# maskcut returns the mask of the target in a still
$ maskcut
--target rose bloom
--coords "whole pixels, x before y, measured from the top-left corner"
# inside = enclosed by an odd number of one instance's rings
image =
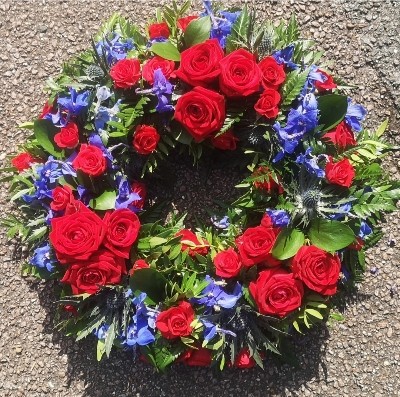
[[[281,184],[277,183],[273,178],[268,167],[264,166],[260,166],[258,169],[253,172],[252,177],[255,177],[265,175],[265,178],[262,180],[258,180],[253,182],[256,189],[262,190],[266,193],[273,194],[273,193],[282,194],[284,190]]]
[[[281,99],[279,92],[273,89],[265,89],[263,93],[258,100],[254,106],[257,113],[269,119],[275,118],[279,114],[279,109],[278,105]]]
[[[181,54],[181,60],[179,69],[176,72],[176,76],[185,82],[193,86],[201,86],[206,87],[215,81],[216,81],[220,73],[220,63],[224,56],[223,51],[219,44],[218,39],[209,39],[202,43],[193,46],[185,50]]]
[[[241,261],[239,256],[234,249],[230,247],[226,250],[218,252],[213,261],[216,269],[216,275],[225,278],[231,278],[236,276],[239,274],[241,267]]]
[[[261,71],[262,79],[261,81],[262,85],[265,89],[269,88],[273,89],[278,90],[281,85],[285,81],[286,75],[284,71],[284,64],[278,64],[276,60],[271,56],[270,56],[263,59],[258,65]]]
[[[136,270],[150,268],[150,265],[143,259],[139,259],[135,261],[132,267],[129,272],[129,275],[132,276]]]
[[[73,149],[74,148],[79,144],[79,133],[78,128],[76,124],[72,122],[69,122],[66,126],[61,128],[60,132],[58,133],[54,136],[54,140],[58,147],[63,148]]]
[[[138,236],[141,225],[139,219],[135,213],[128,209],[118,209],[112,212],[108,212],[105,216],[103,220],[106,227],[106,232],[103,245],[116,255],[128,259],[131,247],[136,240]]]
[[[92,145],[82,144],[79,152],[75,159],[73,160],[72,165],[76,170],[80,170],[84,173],[90,176],[96,177],[102,175],[106,171],[107,167],[107,163],[105,158],[101,149],[96,146]]]
[[[75,295],[84,293],[93,294],[99,291],[101,286],[120,283],[122,275],[126,273],[125,260],[112,254],[111,252],[103,249],[92,255],[87,261],[73,263],[68,268],[65,274],[61,280],[62,283],[70,284],[73,294]]]
[[[209,243],[205,240],[200,241],[198,237],[191,230],[187,229],[183,229],[177,233],[176,232],[176,236],[181,236],[182,251],[188,251],[189,255],[193,257],[197,254],[202,255],[206,255],[209,248]],[[187,245],[184,241],[190,242],[195,245]]]
[[[157,131],[153,126],[145,125],[138,125],[136,128],[133,139],[133,145],[137,153],[144,155],[148,155],[155,151],[157,147],[158,143],[160,139],[160,136]]]
[[[86,260],[94,253],[98,250],[103,241],[106,229],[103,220],[96,214],[84,206],[82,206],[79,211],[59,217],[51,219],[51,230],[49,237],[51,243],[56,253],[58,259],[62,264],[74,262],[80,260]]]
[[[254,299],[261,314],[272,315],[276,315],[280,317],[284,317],[289,313],[301,306],[302,299],[304,291],[302,282],[294,278],[293,274],[281,268],[266,269],[259,273],[257,280],[250,283],[249,288],[251,294]]]
[[[211,138],[211,142],[214,147],[218,149],[225,150],[232,150],[230,151],[236,150],[237,146],[236,142],[240,140],[231,132],[233,131],[227,131],[221,135],[214,137]]]
[[[340,259],[337,254],[333,255],[324,251],[317,247],[313,246],[302,246],[292,260],[292,269],[294,277],[303,281],[306,286],[312,290],[322,294],[323,295],[332,295],[336,293],[337,289],[337,284],[341,267]]]
[[[325,170],[326,178],[329,183],[334,184],[345,187],[350,187],[352,183],[355,176],[355,171],[349,160],[346,158],[342,160],[335,163],[331,156],[329,161],[326,165]]]
[[[141,76],[140,69],[140,63],[138,59],[121,59],[114,64],[110,71],[110,75],[113,81],[116,88],[120,88],[127,89],[132,87],[139,81]]]
[[[244,49],[239,49],[232,52],[220,61],[221,69],[221,73],[219,78],[220,90],[228,97],[239,97],[248,96],[259,91],[261,79],[261,72],[254,59],[254,55]]]
[[[139,209],[143,209],[147,195],[147,189],[145,184],[141,182],[135,181],[131,184],[131,188],[132,192],[138,194],[140,197],[140,199],[136,200],[131,203],[131,205]]]
[[[316,81],[315,83],[316,89],[317,87],[318,91],[322,92],[336,88],[337,86],[334,82],[332,76],[325,72],[320,69],[317,69],[317,72],[321,73],[325,78],[325,80],[324,82]]]
[[[341,149],[344,149],[349,146],[356,146],[356,141],[354,135],[351,129],[344,120],[333,129],[323,135],[323,139],[325,139],[329,141]]]
[[[214,91],[206,89],[202,87],[197,87],[181,96],[178,100],[175,109],[175,119],[183,125],[197,143],[202,141],[214,132],[219,131],[222,127],[226,116],[225,101],[225,97]]]
[[[191,324],[195,317],[195,314],[192,307],[189,302],[181,301],[178,306],[172,307],[165,311],[162,311],[157,317],[156,322],[156,326],[160,331],[163,337],[167,339],[174,339],[178,337],[191,335],[192,329]]]
[[[198,19],[198,16],[186,16],[188,17],[183,17],[177,20],[177,24],[178,28],[185,32],[186,29],[191,21]]]
[[[183,362],[187,365],[192,366],[199,366],[203,367],[210,366],[212,361],[212,355],[211,350],[204,348],[201,347],[197,349],[191,349],[182,354],[177,361]]]
[[[152,58],[143,65],[142,71],[142,75],[145,80],[152,86],[154,82],[154,73],[157,69],[161,69],[164,76],[168,79],[171,75],[175,68],[175,62],[171,60],[168,60],[156,55],[156,56]]]
[[[52,201],[50,204],[50,208],[54,211],[64,211],[67,206],[74,198],[73,193],[70,187],[68,186],[58,186],[52,190]]]
[[[236,239],[236,245],[238,249],[241,260],[244,266],[249,267],[264,262],[273,261],[272,265],[275,265],[271,252],[272,248],[274,245],[280,229],[274,228],[268,228],[261,226],[247,228],[245,232]]]
[[[254,358],[250,356],[250,353],[248,348],[242,348],[238,353],[235,359],[234,366],[241,369],[252,368],[256,365]]]
[[[33,157],[30,153],[26,152],[23,152],[13,158],[11,161],[12,166],[14,167],[20,172],[30,168],[31,164],[36,163],[43,163],[43,160],[39,158]]]
[[[170,31],[168,26],[166,22],[159,22],[161,23],[156,23],[149,26],[148,29],[150,40],[161,37],[168,38],[170,34]]]

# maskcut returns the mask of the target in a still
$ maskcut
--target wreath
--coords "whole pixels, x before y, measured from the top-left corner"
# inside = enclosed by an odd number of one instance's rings
[[[316,324],[340,316],[331,310],[339,293],[355,287],[365,270],[365,249],[377,243],[382,234],[378,224],[383,212],[394,211],[400,195],[399,182],[392,182],[381,167],[381,157],[395,148],[382,140],[387,120],[374,132],[363,128],[366,110],[347,96],[351,89],[322,66],[316,66],[322,55],[309,40],[302,40],[294,17],[287,23],[260,22],[246,4],[242,9],[219,10],[206,0],[203,14],[187,16],[191,2],[162,8],[144,32],[120,15],[113,15],[93,39],[91,48],[63,66],[60,76],[47,82],[50,97],[38,119],[20,126],[33,132],[6,171],[12,173],[5,177],[21,215],[3,219],[9,238],[18,237],[32,255],[23,266],[23,274],[59,281],[61,318],[57,328],[79,340],[93,334],[97,337],[97,359],[110,355],[114,347],[130,350],[162,371],[174,362],[212,366],[221,370],[227,367],[249,368],[271,356],[289,358],[287,343],[293,333],[302,333]],[[185,216],[165,205],[160,194],[147,195],[165,176],[166,166],[190,155],[195,166],[210,158],[226,170],[237,167],[244,176],[236,191],[241,192],[231,203],[218,203],[210,221],[199,222],[197,228],[185,228]]]

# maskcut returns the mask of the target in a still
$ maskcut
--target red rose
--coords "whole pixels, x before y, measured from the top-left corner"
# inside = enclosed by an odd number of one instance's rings
[[[157,69],[161,69],[164,76],[168,79],[171,75],[175,68],[175,61],[165,59],[159,56],[155,56],[144,64],[142,70],[142,76],[149,84],[153,85],[154,81],[154,73]]]
[[[236,142],[240,140],[231,132],[233,131],[228,131],[216,137],[212,137],[211,140],[212,145],[216,148],[223,150],[235,150],[237,146]]]
[[[273,228],[274,226],[272,219],[268,214],[264,214],[262,219],[260,223],[261,225],[262,226],[268,228]]]
[[[323,295],[332,295],[336,293],[337,289],[337,284],[341,267],[340,259],[337,254],[332,255],[314,246],[302,246],[292,260],[292,269],[294,277],[303,281],[306,286],[312,290],[322,294]]]
[[[96,177],[102,175],[106,171],[107,167],[106,160],[101,149],[93,145],[82,144],[79,152],[75,159],[73,160],[72,165],[76,170],[80,170],[84,173],[90,176]]]
[[[184,17],[177,20],[177,24],[178,28],[182,30],[184,32],[191,21],[198,19],[198,16],[186,16],[188,17]]]
[[[54,138],[55,143],[56,143],[59,148],[65,148],[72,149],[76,147],[79,143],[79,135],[78,128],[76,124],[72,122],[69,122],[66,126],[61,128],[60,132],[55,135]]]
[[[220,73],[220,63],[224,56],[223,50],[221,48],[217,39],[209,39],[202,43],[192,46],[181,53],[181,58],[180,67],[176,72],[176,76],[185,82],[193,86],[201,86],[206,87],[216,80]]]
[[[257,305],[260,313],[270,315],[276,315],[280,317],[284,317],[289,313],[301,306],[302,299],[304,291],[302,282],[295,279],[292,273],[288,273],[285,269],[278,268],[268,269],[260,272],[256,282],[250,282],[249,289]]]
[[[136,200],[131,203],[131,205],[139,209],[143,209],[144,205],[147,195],[147,191],[146,186],[144,183],[136,181],[132,183],[131,188],[132,192],[139,195],[141,199]]]
[[[70,215],[79,212],[91,212],[90,209],[88,209],[82,201],[74,199],[72,196],[71,199],[67,204],[66,206],[64,215]]]
[[[323,138],[328,140],[340,148],[344,149],[349,146],[356,146],[356,141],[354,135],[350,127],[343,121],[337,125],[334,129],[324,134]]]
[[[182,251],[188,250],[189,255],[195,257],[196,253],[200,255],[206,255],[210,246],[206,240],[200,240],[193,232],[188,229],[183,229],[177,233],[176,236],[181,236]]]
[[[249,267],[262,262],[271,260],[274,262],[275,258],[272,257],[271,250],[275,243],[279,230],[276,228],[268,228],[261,226],[248,228],[243,234],[236,239],[236,243],[243,265]]]
[[[52,199],[53,199],[50,205],[50,208],[54,211],[60,211],[64,210],[67,206],[74,198],[71,188],[68,186],[57,186],[52,192]]]
[[[259,91],[260,88],[261,72],[254,59],[254,55],[244,49],[239,49],[234,51],[220,61],[221,68],[220,81],[221,91],[228,97],[238,97],[247,96]]]
[[[72,293],[75,295],[84,293],[93,294],[99,291],[101,285],[118,284],[121,280],[121,276],[126,273],[125,260],[119,257],[114,256],[112,253],[106,250],[100,250],[92,255],[89,260],[83,262],[73,263],[67,270],[60,282],[71,284]]]
[[[99,216],[85,207],[82,211],[51,219],[51,224],[52,230],[49,235],[50,241],[56,252],[57,258],[62,264],[74,262],[80,260],[86,260],[94,253],[98,250],[103,240],[105,232],[105,224]]]
[[[322,74],[324,80],[323,82],[317,81],[315,83],[316,88],[321,92],[328,91],[326,90],[331,90],[337,87],[337,86],[334,82],[332,76],[325,72],[320,69],[317,69],[317,73],[318,71],[321,75]]]
[[[116,255],[125,258],[129,258],[129,255],[131,247],[136,240],[138,236],[141,225],[139,219],[135,213],[128,209],[118,209],[112,212],[108,212],[105,216],[103,220],[106,227],[106,233],[103,245]]]
[[[219,252],[214,258],[213,262],[216,268],[216,275],[225,278],[229,278],[237,276],[239,274],[241,267],[241,262],[238,254],[234,250],[233,248],[228,248],[227,250]]]
[[[331,157],[325,168],[326,178],[328,182],[334,184],[345,187],[350,187],[352,183],[355,176],[355,171],[349,160],[346,158],[336,163],[334,163]]]
[[[168,38],[170,34],[170,31],[168,26],[166,22],[159,22],[161,23],[156,23],[149,26],[148,29],[150,40],[161,37]]]
[[[121,88],[126,89],[130,88],[136,84],[139,80],[141,75],[140,72],[140,63],[138,59],[122,59],[117,61],[110,71],[110,75],[113,81],[116,88]]]
[[[187,301],[182,301],[178,305],[160,313],[157,317],[156,322],[156,326],[160,331],[163,337],[169,339],[173,339],[182,336],[187,336],[191,334],[192,330],[191,324],[195,317],[195,314],[191,305]]]
[[[254,108],[258,114],[262,115],[269,119],[275,118],[278,114],[279,110],[278,105],[281,99],[280,95],[277,90],[271,89],[265,89],[263,93],[258,100],[254,106]]]
[[[186,364],[190,366],[201,366],[203,367],[210,366],[212,361],[212,355],[211,350],[204,348],[200,348],[198,349],[193,349],[189,350],[185,353],[183,358],[182,361]]]
[[[19,172],[21,172],[27,169],[29,169],[32,163],[43,163],[43,160],[39,158],[33,157],[30,153],[26,152],[23,152],[18,155],[11,160],[11,162],[12,166],[16,168]]]
[[[219,131],[222,127],[226,116],[225,103],[225,97],[214,91],[209,90],[202,87],[197,87],[181,96],[177,101],[174,118],[180,122],[193,137],[196,142],[200,142],[214,132]]]
[[[276,60],[271,56],[270,56],[263,59],[258,65],[261,71],[262,79],[261,81],[262,85],[265,89],[270,88],[277,90],[284,81],[285,81],[286,75],[284,71],[284,64],[278,64]]]
[[[78,312],[75,306],[71,305],[64,305],[63,308],[63,310],[67,312],[72,314],[74,316],[78,316]]]
[[[133,275],[136,270],[150,268],[149,264],[143,259],[139,259],[135,261],[132,268],[130,269],[129,274],[131,276]]]
[[[254,358],[250,356],[250,353],[248,348],[242,348],[237,355],[235,359],[234,366],[241,369],[252,368],[256,365]]]
[[[155,151],[157,147],[158,143],[160,139],[160,136],[157,131],[153,126],[143,125],[137,125],[133,139],[133,145],[136,151],[140,154],[144,155],[148,155]]]
[[[257,180],[253,182],[256,189],[262,190],[267,193],[272,194],[274,193],[281,194],[284,192],[282,185],[278,183],[274,180],[268,167],[262,166],[253,172],[252,177],[258,177],[265,176],[262,178],[257,178]]]

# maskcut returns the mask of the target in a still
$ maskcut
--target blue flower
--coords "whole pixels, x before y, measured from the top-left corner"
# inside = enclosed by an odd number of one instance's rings
[[[276,60],[278,64],[283,64],[287,66],[288,68],[292,69],[296,69],[299,67],[296,63],[292,62],[293,57],[294,53],[294,44],[292,44],[280,50],[276,51],[272,54],[272,57]]]
[[[94,330],[94,334],[96,335],[98,339],[104,340],[106,338],[109,327],[109,325],[107,324],[103,324],[96,330]]]
[[[213,338],[217,333],[228,334],[234,337],[238,336],[234,333],[234,332],[220,328],[219,326],[203,318],[200,318],[201,323],[204,325],[204,332],[203,336],[205,341],[207,342]]]
[[[100,103],[105,101],[111,97],[111,93],[110,89],[106,86],[102,86],[98,88],[96,92],[96,97],[98,101]]]
[[[135,201],[139,200],[142,198],[136,193],[132,192],[131,187],[127,179],[124,178],[120,176],[117,177],[118,189],[118,194],[116,199],[115,208],[118,209],[128,208],[131,203]]]
[[[367,222],[363,221],[362,221],[360,226],[360,230],[358,236],[364,240],[366,237],[372,233],[372,229],[368,224]]]
[[[313,149],[309,147],[304,154],[300,154],[296,159],[296,163],[304,165],[308,173],[315,175],[319,178],[325,177],[325,173],[324,169],[319,166],[319,163],[328,160],[328,156],[323,154],[314,157],[311,153]]]
[[[330,215],[329,214],[329,219],[336,220],[340,220],[342,219],[351,211],[352,205],[350,202],[337,206],[331,208],[337,212]]]
[[[171,95],[173,91],[173,86],[166,78],[162,72],[161,68],[159,68],[154,71],[154,81],[152,91],[158,98],[158,103],[156,107],[156,111],[160,113],[166,112],[175,110],[172,104],[170,104]]]
[[[305,83],[300,93],[300,97],[304,97],[307,93],[312,93],[315,91],[316,81],[323,82],[325,81],[326,77],[322,73],[317,71],[318,67],[315,65],[310,66],[310,70]]]
[[[345,117],[345,121],[354,131],[359,132],[362,130],[361,122],[364,121],[365,117],[366,117],[367,111],[362,105],[358,104],[352,104],[350,98],[347,98],[348,104],[347,113]]]
[[[67,112],[67,117],[65,121],[66,125],[71,117],[77,117],[82,113],[86,111],[89,105],[89,101],[90,91],[85,91],[79,94],[74,88],[69,88],[70,93],[69,97],[62,97],[58,98],[57,102],[61,107],[62,112]]]
[[[50,245],[47,243],[39,247],[34,250],[34,254],[30,261],[31,264],[39,268],[46,268],[51,273],[54,269],[54,265],[56,262],[53,258],[51,254],[51,250]]]
[[[275,227],[287,227],[290,222],[290,217],[288,213],[284,210],[279,210],[267,209],[266,212],[269,216],[271,218],[272,222]]]
[[[229,226],[230,225],[229,218],[228,216],[225,216],[219,220],[214,216],[211,219],[211,221],[215,227],[216,227],[220,229],[227,229]]]
[[[112,33],[111,37],[98,42],[95,47],[98,54],[102,58],[104,55],[109,66],[117,62],[118,60],[125,59],[127,55],[127,52],[135,48],[133,41],[129,38],[123,41],[117,33]]]

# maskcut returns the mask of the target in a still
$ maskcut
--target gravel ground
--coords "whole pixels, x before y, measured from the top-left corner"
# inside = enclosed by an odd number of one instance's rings
[[[375,275],[369,273],[358,294],[348,299],[345,321],[317,330],[297,342],[296,347],[301,363],[298,369],[269,362],[265,372],[257,370],[228,372],[217,378],[205,369],[197,370],[176,366],[169,374],[161,376],[142,364],[134,364],[131,355],[120,353],[98,364],[95,358],[94,342],[87,341],[76,343],[53,330],[54,308],[54,286],[21,280],[18,261],[12,259],[13,250],[1,231],[0,296],[0,396],[106,397],[111,396],[254,396],[400,396],[400,325],[399,319],[400,263],[400,223],[398,213],[390,216],[384,226],[386,233],[380,244],[368,252],[368,266],[380,269]],[[56,75],[61,62],[88,46],[88,40],[103,19],[118,11],[141,23],[152,14],[159,1],[146,2],[117,0],[110,2],[95,0],[20,1],[6,0],[0,4],[0,36],[3,49],[0,54],[0,70],[2,93],[0,100],[0,143],[3,148],[0,159],[3,163],[6,155],[15,151],[27,134],[15,126],[36,116],[45,100],[41,87],[49,75]],[[368,124],[372,126],[389,116],[392,140],[399,142],[400,122],[400,4],[397,0],[309,1],[256,1],[260,15],[276,18],[287,18],[293,10],[298,14],[304,36],[314,37],[319,46],[327,51],[325,59],[331,60],[335,74],[361,87],[355,96],[370,110]],[[399,176],[400,158],[393,156],[387,162],[387,169],[393,175]],[[1,210],[7,213],[10,209],[5,188],[0,195]]]

